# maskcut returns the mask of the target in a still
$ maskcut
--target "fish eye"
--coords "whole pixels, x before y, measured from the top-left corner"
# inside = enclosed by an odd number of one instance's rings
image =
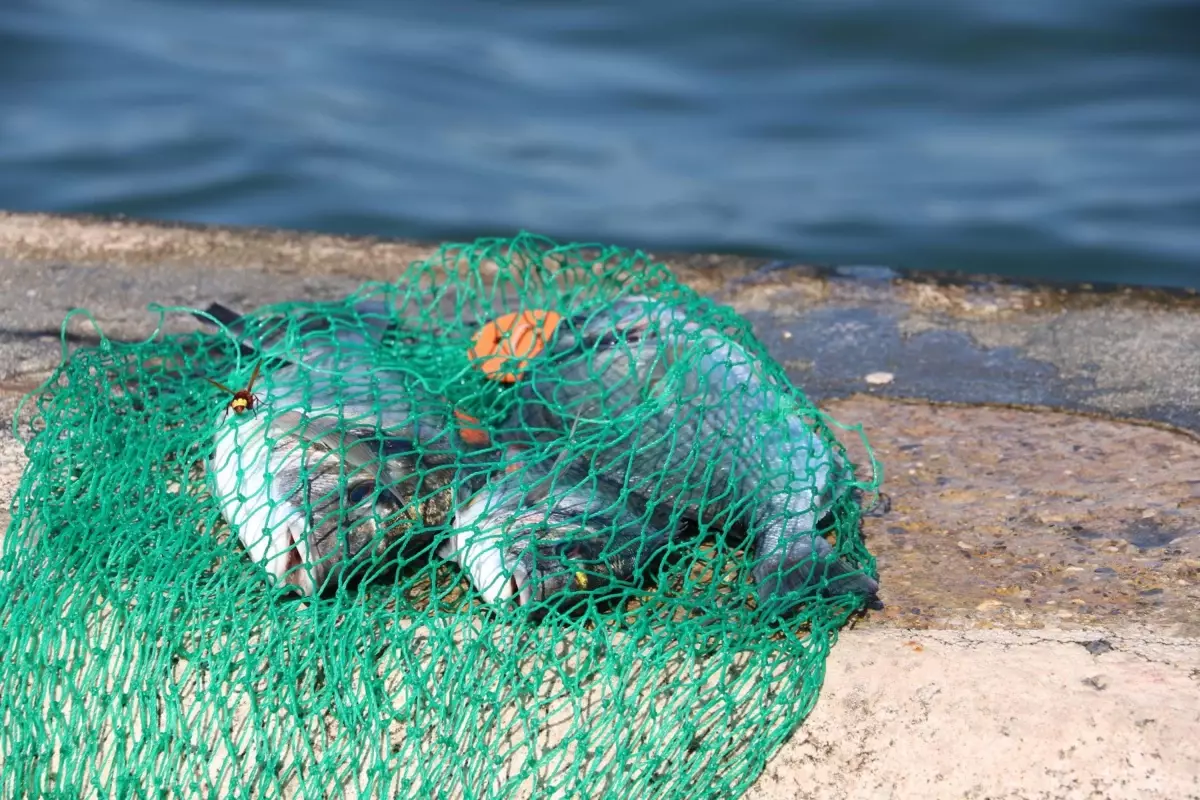
[[[348,506],[356,506],[361,503],[372,495],[374,490],[373,484],[369,483],[359,483],[352,486],[347,492],[346,498]]]

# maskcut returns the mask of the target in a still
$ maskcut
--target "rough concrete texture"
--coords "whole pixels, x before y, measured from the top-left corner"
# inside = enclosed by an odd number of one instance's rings
[[[831,655],[820,701],[811,716],[773,760],[747,796],[748,800],[782,800],[786,798],[926,798],[1096,800],[1103,798],[1194,798],[1200,796],[1200,753],[1194,743],[1200,720],[1197,694],[1200,660],[1195,643],[1140,632],[1114,633],[1094,630],[1075,633],[991,631],[867,631],[844,634]]]
[[[691,286],[733,306],[751,321],[766,345],[811,397],[843,397],[863,390],[886,397],[1069,408],[1164,422],[1200,432],[1200,294],[1128,289],[1102,291],[1001,283],[930,275],[890,277],[888,271],[822,270],[801,266],[764,270],[761,260],[713,255],[657,255]],[[112,339],[144,335],[154,326],[148,303],[204,305],[217,298],[235,307],[307,296],[320,299],[340,297],[366,279],[387,280],[437,249],[432,245],[279,232],[0,213],[0,294],[8,300],[0,334],[5,347],[0,378],[51,366],[58,354],[57,336],[64,315],[72,306],[86,306]],[[881,385],[866,384],[865,375],[879,370],[894,374],[893,382]],[[85,337],[89,333],[81,321],[71,330]]]
[[[1200,759],[1193,744],[1200,727],[1200,420],[1200,300],[1188,292],[1067,289],[871,270],[778,269],[744,257],[660,255],[684,281],[743,313],[795,381],[843,423],[862,424],[883,467],[888,500],[867,521],[865,531],[880,568],[886,610],[869,614],[840,636],[817,709],[773,760],[749,795],[754,798],[1200,798]],[[202,306],[214,300],[242,308],[300,297],[336,299],[367,279],[390,279],[434,246],[289,233],[0,213],[0,411],[9,420],[20,394],[37,386],[60,359],[59,328],[68,309],[86,306],[109,338],[143,338],[156,324],[148,303]],[[19,445],[0,427],[0,502],[7,508],[22,468]],[[87,343],[95,333],[78,320],[70,329],[75,342]],[[887,383],[865,381],[874,371],[892,374]]]

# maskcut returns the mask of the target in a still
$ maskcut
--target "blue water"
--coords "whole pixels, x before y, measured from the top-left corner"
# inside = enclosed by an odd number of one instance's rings
[[[560,238],[598,240],[655,248],[749,252],[813,262],[982,271],[1066,279],[1200,286],[1200,1],[1189,0],[949,0],[922,2],[691,0],[591,3],[359,0],[3,0],[0,4],[0,208],[113,213],[157,218],[436,238],[533,230]]]

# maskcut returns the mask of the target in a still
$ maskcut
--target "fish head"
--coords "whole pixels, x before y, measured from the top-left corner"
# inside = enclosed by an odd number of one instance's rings
[[[355,428],[336,416],[309,416],[293,411],[270,413],[271,409],[260,420],[241,425],[225,425],[218,435],[209,469],[223,513],[254,560],[264,567],[275,584],[293,586],[305,595],[316,595],[342,582],[349,572],[360,578],[398,560],[387,556],[410,551],[431,539],[430,522],[437,524],[437,509],[450,507],[445,488],[452,476],[452,470],[429,470],[411,437],[391,437],[375,428]]]
[[[645,515],[634,511],[626,501],[620,499],[612,482],[597,478],[553,499],[548,506],[525,515],[523,537],[514,537],[521,549],[510,548],[507,557],[518,603],[531,606],[533,611],[568,611],[584,603],[606,599],[628,587],[637,570],[639,546],[658,540],[658,532],[647,532]]]
[[[460,506],[456,517],[453,546],[448,549],[465,569],[474,588],[491,604],[515,603],[538,615],[552,608],[563,610],[600,595],[636,572],[636,550],[646,539],[646,523],[653,525],[662,521],[648,518],[645,507],[624,496],[619,482],[591,472],[583,460],[572,461],[566,453],[554,456],[551,465],[531,454],[529,464],[494,480]]]
[[[462,565],[475,588],[489,604],[502,604],[512,601],[519,605],[536,603],[560,590],[542,584],[541,561],[536,554],[541,548],[557,557],[556,547],[566,540],[579,540],[599,534],[581,523],[578,505],[573,493],[545,495],[536,489],[531,491],[523,476],[514,473],[499,478],[468,499],[457,509],[452,537],[446,550]]]
[[[522,605],[540,605],[566,610],[604,595],[606,590],[618,582],[604,553],[609,537],[605,531],[594,529],[580,529],[577,524],[561,526],[558,530],[545,529],[540,531],[532,546],[525,549],[513,566],[513,576]]]
[[[404,492],[405,484],[390,480],[390,472],[364,466],[346,475],[346,464],[340,463],[313,470],[308,479],[305,501],[300,509],[306,521],[303,541],[307,552],[293,556],[290,563],[297,569],[297,585],[308,594],[326,591],[353,577],[366,577],[365,573],[382,568],[389,558],[421,535],[420,502]],[[390,465],[394,470],[396,459]]]
[[[686,357],[690,352],[693,362],[700,352],[678,346],[685,322],[671,307],[647,297],[633,294],[563,319],[544,353],[530,363],[529,377],[518,389],[524,402],[520,412],[526,430],[565,429],[576,419],[587,419],[628,430],[644,424],[650,409],[669,403],[671,392],[687,368]]]

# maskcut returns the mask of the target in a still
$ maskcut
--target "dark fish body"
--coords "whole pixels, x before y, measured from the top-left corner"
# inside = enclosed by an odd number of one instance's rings
[[[830,512],[846,466],[803,418],[789,386],[770,381],[757,358],[732,340],[690,320],[682,310],[651,298],[624,297],[592,314],[565,319],[517,389],[521,401],[515,420],[496,436],[504,441],[536,440],[548,444],[564,440],[564,432],[572,429],[571,442],[587,442],[602,473],[641,496],[651,507],[668,509],[677,518],[690,518],[711,526],[745,525],[752,537],[760,606],[769,606],[796,589],[820,586],[827,596],[850,592],[875,599],[878,582],[832,556],[833,549],[817,528]]]

